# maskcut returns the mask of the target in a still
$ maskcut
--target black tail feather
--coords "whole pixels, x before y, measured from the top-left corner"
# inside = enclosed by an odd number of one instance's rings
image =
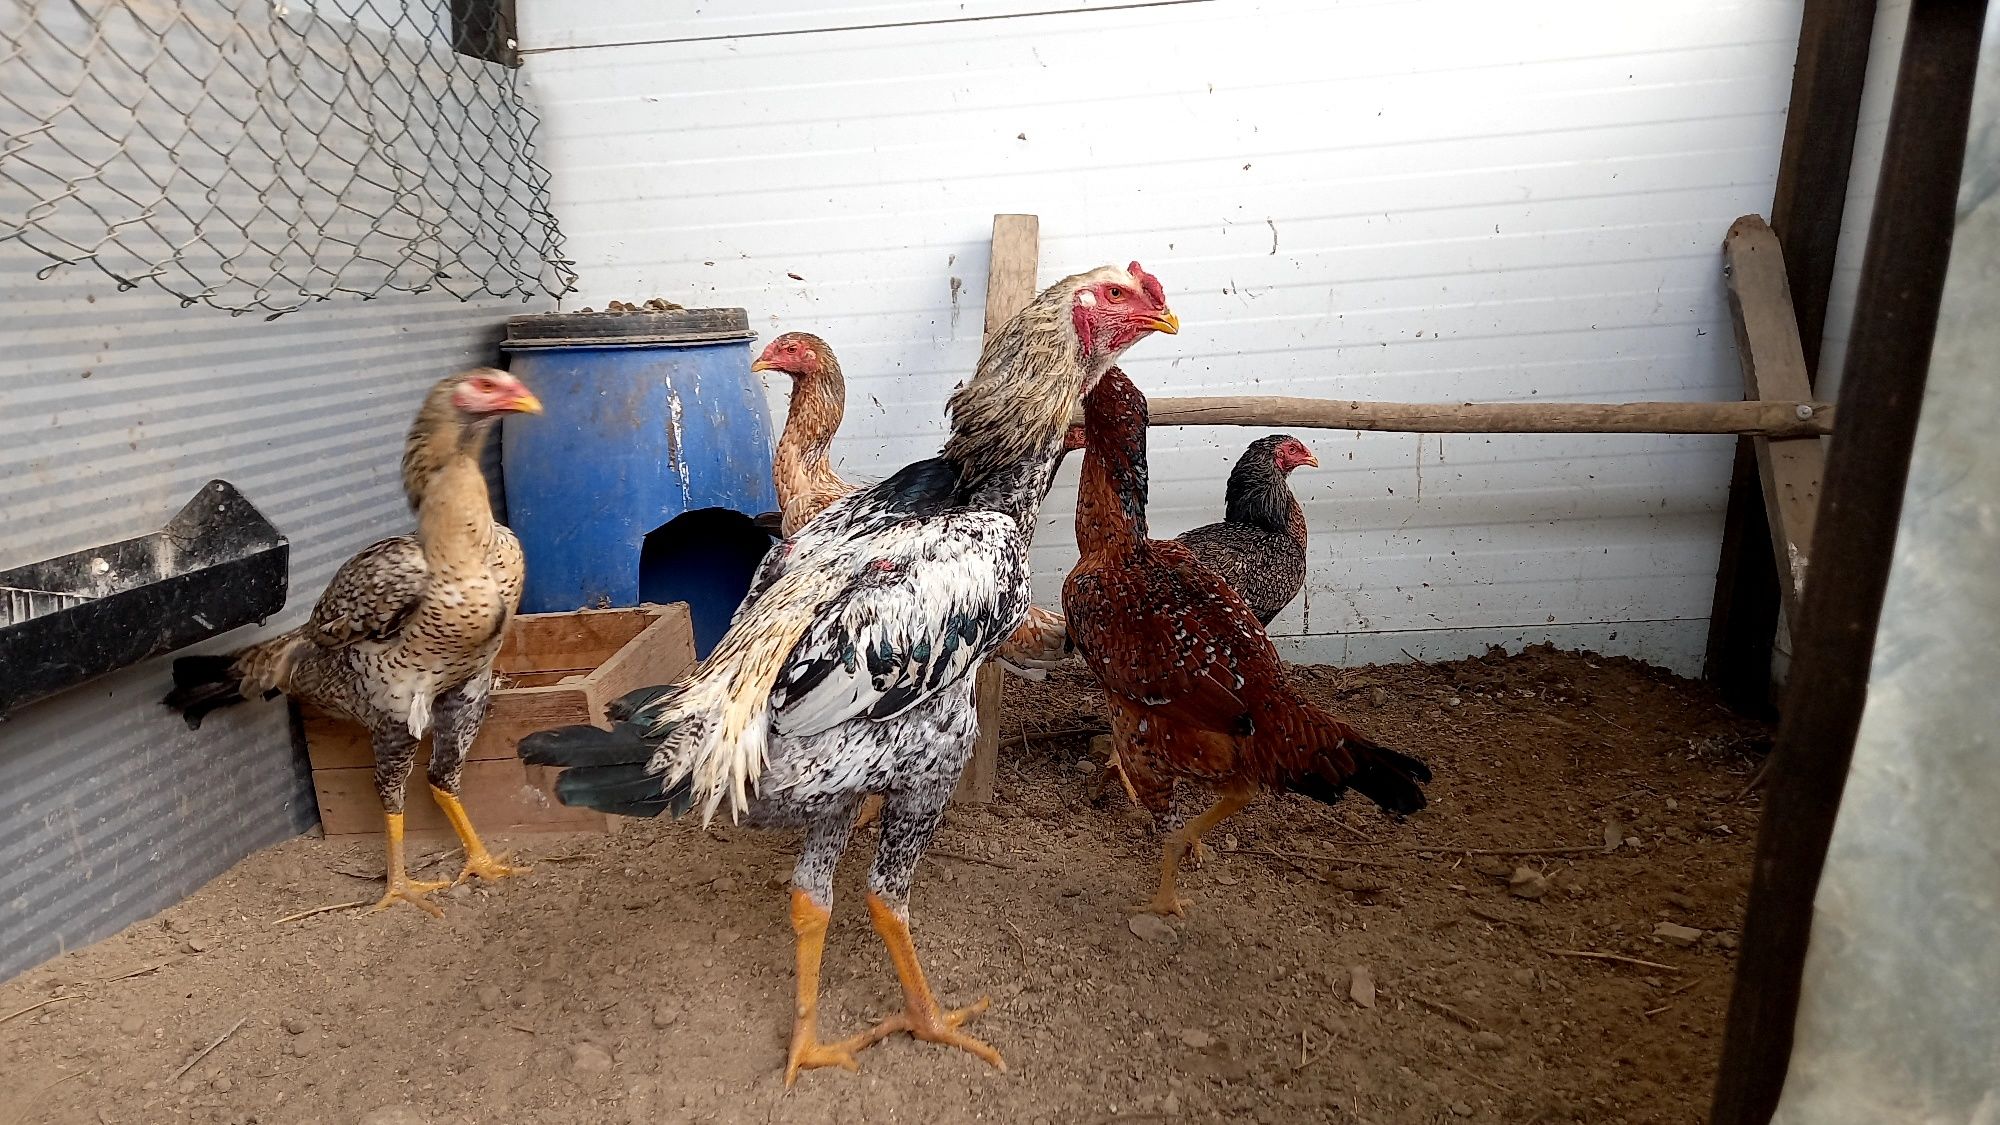
[[[538,732],[521,739],[517,753],[530,765],[565,767],[554,784],[556,795],[561,804],[636,818],[653,818],[665,813],[677,817],[686,811],[692,800],[691,785],[686,779],[669,790],[664,788],[662,777],[648,768],[658,744],[642,736],[640,728],[620,721],[611,730],[579,725]]]
[[[190,729],[199,729],[202,720],[209,712],[246,701],[241,690],[240,676],[235,671],[236,659],[235,655],[194,655],[175,659],[171,668],[175,686],[161,702],[166,706],[180,712]]]
[[[1432,781],[1431,770],[1421,761],[1388,748],[1350,738],[1344,744],[1357,766],[1353,773],[1343,776],[1324,758],[1319,758],[1319,768],[1292,780],[1288,789],[1328,804],[1338,801],[1345,790],[1352,788],[1392,815],[1399,817],[1420,811],[1428,802],[1419,784]]]
[[[636,713],[662,699],[675,690],[672,685],[658,685],[634,689],[610,703],[606,709],[607,716],[615,722],[626,722],[631,720]]]

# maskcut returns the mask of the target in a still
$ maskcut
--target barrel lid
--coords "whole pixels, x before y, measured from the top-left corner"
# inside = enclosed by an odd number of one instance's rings
[[[505,348],[514,349],[567,347],[694,344],[755,339],[745,308],[665,309],[621,305],[616,311],[592,311],[520,315],[507,319]]]

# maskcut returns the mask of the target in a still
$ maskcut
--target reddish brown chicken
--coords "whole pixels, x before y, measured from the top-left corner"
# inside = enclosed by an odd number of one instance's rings
[[[1272,645],[1244,600],[1182,543],[1147,539],[1146,401],[1130,380],[1114,367],[1085,400],[1086,453],[1075,518],[1080,560],[1066,581],[1063,598],[1071,636],[1110,700],[1116,746],[1137,795],[1165,834],[1159,891],[1141,909],[1164,914],[1186,912],[1175,883],[1179,864],[1201,836],[1267,789],[1284,789],[1330,803],[1351,787],[1397,817],[1423,809],[1430,772],[1422,762],[1379,745],[1298,695],[1290,685]],[[1184,820],[1175,792],[1180,780],[1217,789],[1215,804],[1192,821]]]

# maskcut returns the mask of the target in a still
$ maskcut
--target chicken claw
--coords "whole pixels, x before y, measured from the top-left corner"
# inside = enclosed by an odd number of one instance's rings
[[[1185,917],[1190,902],[1167,888],[1163,888],[1152,899],[1145,903],[1128,908],[1128,914],[1139,914],[1148,913],[1163,916]]]
[[[369,913],[379,912],[400,901],[406,902],[441,920],[444,915],[442,909],[426,897],[430,893],[446,888],[450,884],[443,882],[417,881],[404,878],[392,879],[381,898],[369,909]]]
[[[531,866],[512,866],[506,862],[509,857],[504,854],[496,857],[489,854],[480,854],[469,857],[452,885],[457,885],[475,877],[489,881],[522,874],[532,871]]]
[[[913,1004],[884,1020],[865,1035],[872,1042],[899,1032],[907,1032],[919,1040],[965,1050],[1002,1072],[1006,1070],[1004,1059],[996,1048],[957,1029],[989,1009],[991,1002],[990,996],[983,996],[972,1005],[954,1010],[941,1010],[932,1005]]]

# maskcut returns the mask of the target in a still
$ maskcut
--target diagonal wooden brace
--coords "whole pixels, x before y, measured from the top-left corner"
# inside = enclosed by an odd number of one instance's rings
[[[1739,217],[1723,240],[1728,296],[1745,384],[1745,399],[1808,401],[1812,394],[1780,244],[1771,227],[1759,216]],[[1793,629],[1798,627],[1801,590],[1807,571],[1823,467],[1823,450],[1818,437],[1784,438],[1754,438],[1754,448],[1779,575],[1785,616]]]

